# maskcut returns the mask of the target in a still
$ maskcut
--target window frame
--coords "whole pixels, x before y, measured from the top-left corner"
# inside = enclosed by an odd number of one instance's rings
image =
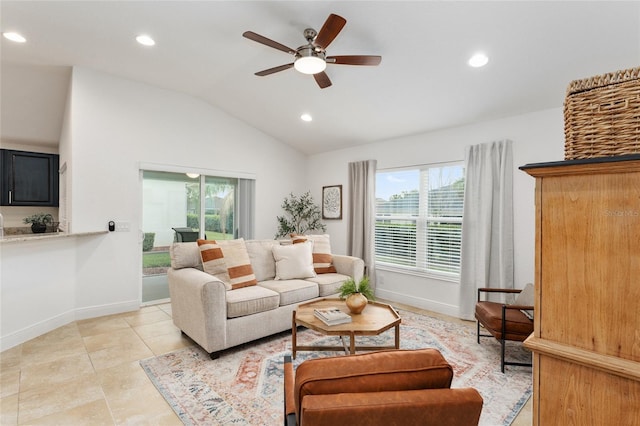
[[[460,238],[459,244],[461,252],[462,226],[462,220],[463,203],[460,207],[460,216],[427,216],[428,204],[423,199],[428,193],[428,189],[424,188],[426,181],[423,177],[424,172],[428,174],[430,169],[436,169],[448,167],[457,167],[461,169],[462,179],[465,179],[465,169],[463,160],[447,162],[425,164],[403,167],[376,170],[376,180],[379,174],[408,171],[418,171],[418,215],[397,215],[390,217],[395,221],[405,221],[415,223],[415,266],[405,265],[398,263],[380,261],[378,251],[374,244],[374,256],[377,269],[417,276],[430,278],[459,283],[460,276],[459,263],[457,272],[441,271],[429,268],[428,255],[428,241],[429,235],[426,230],[428,223],[438,222],[460,224],[459,232]],[[374,228],[378,231],[378,224],[380,220],[389,220],[390,216],[379,215],[378,204],[376,201]],[[464,199],[464,186],[461,193]],[[376,189],[376,199],[378,199],[378,194]],[[454,180],[451,184],[458,180]]]

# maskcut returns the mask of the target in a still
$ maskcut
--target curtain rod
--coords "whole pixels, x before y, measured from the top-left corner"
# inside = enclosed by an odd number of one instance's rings
[[[441,162],[429,163],[418,164],[395,167],[378,168],[377,171],[407,169],[420,167],[433,165],[452,164],[463,162],[464,162],[464,158],[460,160],[442,161]]]

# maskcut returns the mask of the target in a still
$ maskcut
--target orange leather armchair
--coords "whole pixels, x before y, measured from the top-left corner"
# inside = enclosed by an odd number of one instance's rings
[[[532,363],[524,363],[505,360],[505,348],[507,340],[523,342],[534,330],[534,322],[521,311],[526,310],[533,310],[535,306],[529,305],[522,305],[518,303],[511,304],[501,303],[482,300],[482,294],[518,294],[523,290],[515,289],[483,288],[478,288],[478,300],[475,309],[475,317],[477,321],[477,342],[480,343],[480,337],[493,337],[499,341],[501,345],[501,372],[504,373],[506,365],[531,367]],[[490,333],[491,334],[481,334],[481,326]]]
[[[436,349],[421,349],[417,350],[394,350],[355,355],[306,360],[294,371],[290,356],[285,357],[284,380],[285,402],[285,425],[320,426],[347,424],[351,426],[431,425],[446,426],[469,426],[478,424],[483,403],[481,395],[474,388],[450,389],[453,376],[453,369]]]

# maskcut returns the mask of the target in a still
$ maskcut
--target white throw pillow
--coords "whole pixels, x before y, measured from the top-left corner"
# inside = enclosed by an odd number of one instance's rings
[[[532,283],[527,283],[523,289],[517,296],[514,302],[515,305],[529,306],[533,306],[535,298],[534,287]],[[521,310],[529,319],[533,319],[533,310]]]
[[[276,280],[297,279],[316,277],[316,274],[314,270],[312,253],[313,243],[309,241],[302,243],[282,246],[278,245],[273,246],[272,251],[276,264]]]

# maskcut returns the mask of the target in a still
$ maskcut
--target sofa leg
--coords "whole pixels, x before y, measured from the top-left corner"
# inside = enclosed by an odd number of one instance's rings
[[[213,360],[218,359],[220,356],[221,351],[216,351],[218,352],[213,352],[209,353],[210,359]]]

